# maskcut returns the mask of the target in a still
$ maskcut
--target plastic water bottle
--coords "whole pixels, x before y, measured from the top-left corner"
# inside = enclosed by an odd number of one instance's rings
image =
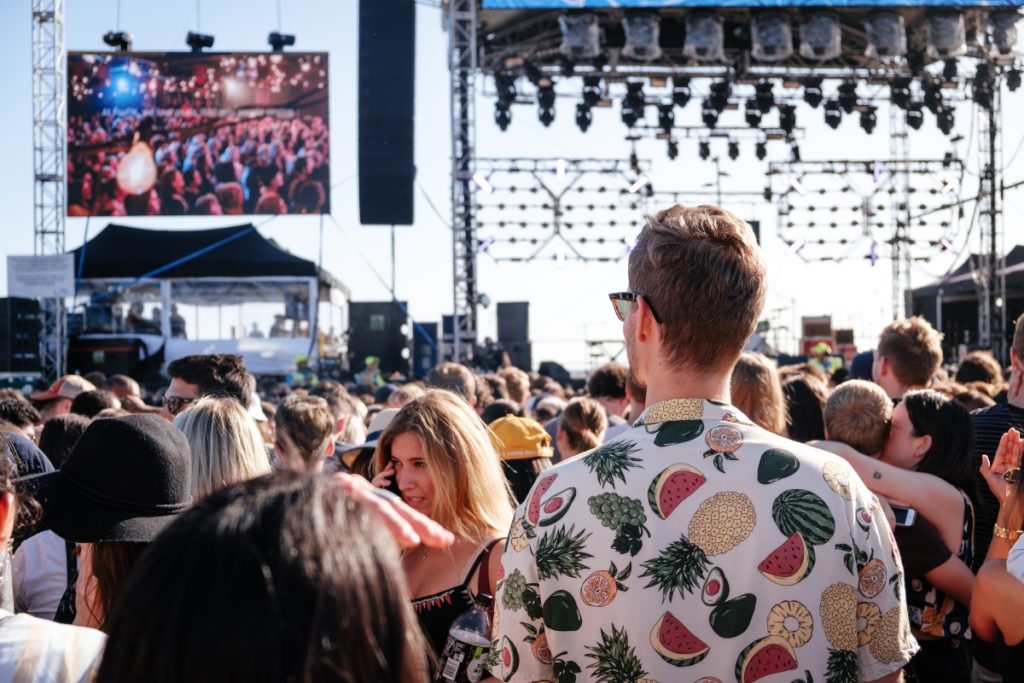
[[[440,660],[440,669],[434,681],[441,683],[478,683],[483,676],[491,643],[490,638],[491,624],[488,609],[494,600],[488,594],[478,594],[473,607],[458,617],[452,624]]]

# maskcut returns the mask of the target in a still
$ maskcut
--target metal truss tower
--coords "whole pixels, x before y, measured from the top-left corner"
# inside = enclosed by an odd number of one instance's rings
[[[63,254],[65,247],[65,208],[66,90],[67,86],[64,12],[65,0],[32,0],[33,101],[34,219],[34,254],[39,255]],[[43,314],[41,359],[44,376],[51,380],[63,373],[65,332],[64,300],[54,298],[42,301]]]
[[[982,347],[989,348],[1000,362],[1008,362],[1007,345],[1005,260],[1001,204],[1002,164],[1000,115],[1001,107],[1001,89],[997,81],[993,94],[993,102],[991,108],[977,107],[979,134],[978,154],[980,174],[978,215],[983,228],[980,232],[982,237],[978,260],[972,267],[978,288],[978,317],[979,343]]]
[[[904,296],[910,291],[910,246],[912,242],[910,235],[910,213],[911,189],[909,159],[910,161],[908,126],[901,110],[890,103],[890,158],[895,164],[891,186],[895,191],[891,205],[893,231],[891,240],[892,262],[892,316],[894,320],[903,318],[905,314]]]
[[[457,361],[472,358],[477,332],[477,305],[479,301],[477,286],[477,243],[473,173],[475,152],[475,131],[474,80],[477,74],[477,33],[476,0],[448,0],[448,14],[452,163],[453,286],[454,291],[453,346],[452,360]]]

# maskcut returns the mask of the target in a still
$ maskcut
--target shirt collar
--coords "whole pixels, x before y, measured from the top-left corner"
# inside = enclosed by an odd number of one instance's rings
[[[681,398],[664,400],[648,406],[634,422],[633,426],[649,425],[672,421],[687,420],[702,420],[721,421],[750,424],[750,420],[740,411],[727,403],[721,401],[695,398]]]

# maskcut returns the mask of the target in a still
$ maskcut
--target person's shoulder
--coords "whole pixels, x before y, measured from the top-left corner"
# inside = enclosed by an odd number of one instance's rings
[[[58,649],[65,651],[74,650],[80,654],[94,653],[97,657],[104,647],[107,635],[99,630],[80,626],[58,623],[36,617],[26,613],[21,613],[10,617],[5,621],[5,625],[26,648],[33,648],[32,642],[44,641],[50,645],[59,645]],[[17,635],[18,630],[21,634]]]
[[[999,419],[1004,419],[1009,415],[1010,407],[1008,403],[1002,402],[994,405],[978,409],[970,413],[973,421],[976,423],[981,422],[987,422]]]

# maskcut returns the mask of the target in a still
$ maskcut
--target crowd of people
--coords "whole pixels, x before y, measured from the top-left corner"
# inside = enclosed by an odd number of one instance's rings
[[[1024,411],[1024,319],[1017,325],[1006,370],[988,352],[973,352],[953,366],[944,363],[939,334],[921,317],[895,321],[882,330],[876,348],[844,365],[820,358],[785,366],[743,349],[764,304],[766,272],[749,225],[720,208],[676,206],[650,217],[629,256],[628,290],[609,295],[626,341],[628,365],[610,361],[575,384],[505,365],[492,372],[443,361],[419,381],[387,381],[375,369],[349,382],[256,380],[236,355],[187,356],[167,364],[168,385],[148,391],[127,375],[68,375],[28,396],[1,389],[0,552],[0,679],[23,681],[422,681],[444,679],[443,651],[454,622],[476,605],[489,606],[491,644],[485,674],[502,681],[780,680],[821,681],[1014,681],[1019,674],[1024,632],[1024,478],[1020,473]]]

